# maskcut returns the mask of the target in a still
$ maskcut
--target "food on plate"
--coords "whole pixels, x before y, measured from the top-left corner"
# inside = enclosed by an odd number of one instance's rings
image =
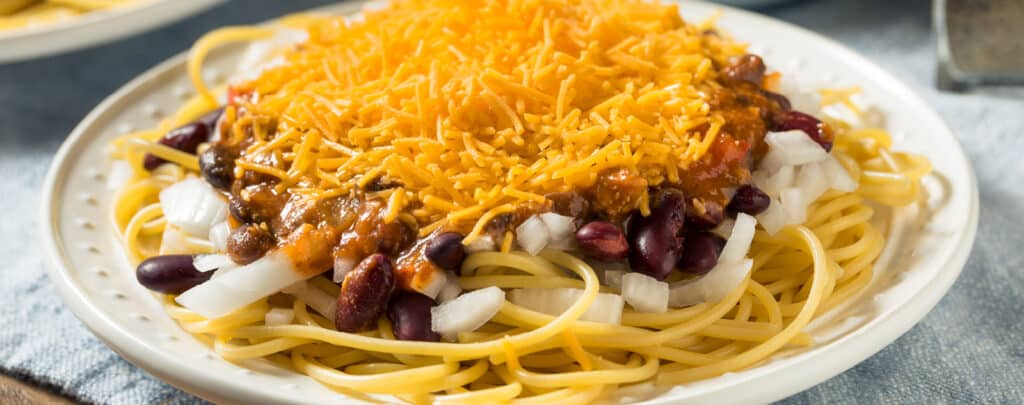
[[[139,0],[2,0],[0,4],[0,31],[11,29],[36,27],[74,19],[84,14],[123,6],[133,3]]]
[[[390,394],[405,402],[589,402],[627,388],[634,394],[751,367],[784,347],[814,344],[804,328],[812,319],[859,294],[872,278],[872,265],[885,245],[885,231],[872,224],[875,209],[917,203],[930,164],[920,156],[891,150],[891,139],[851,88],[802,92],[787,78],[709,21],[687,21],[675,5],[632,0],[466,1],[406,0],[366,9],[358,16],[291,15],[270,26],[220,28],[198,40],[187,65],[198,94],[156,128],[124,135],[113,141],[110,186],[117,191],[112,216],[142,285],[163,295],[169,315],[228,360],[264,358],[311,377],[347,395]],[[216,47],[241,40],[250,44],[227,84],[210,87],[203,81],[203,60]]]

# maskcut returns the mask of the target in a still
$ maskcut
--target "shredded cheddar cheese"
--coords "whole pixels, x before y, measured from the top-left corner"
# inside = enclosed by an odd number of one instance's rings
[[[231,130],[254,138],[237,167],[280,178],[287,188],[324,190],[319,195],[340,195],[361,188],[381,177],[401,185],[387,196],[387,220],[394,221],[404,209],[420,226],[421,236],[445,226],[469,231],[466,244],[480,235],[489,220],[525,202],[543,203],[546,193],[589,189],[604,169],[625,168],[644,178],[652,186],[679,179],[680,172],[706,153],[723,123],[708,106],[708,87],[717,85],[714,66],[744,52],[744,47],[721,35],[707,35],[704,25],[684,23],[675,5],[641,4],[640,0],[397,0],[382,10],[364,12],[361,18],[307,17],[302,20],[310,38],[284,53],[282,62],[267,67],[253,80],[233,85],[240,115]],[[243,33],[264,36],[265,32]]]

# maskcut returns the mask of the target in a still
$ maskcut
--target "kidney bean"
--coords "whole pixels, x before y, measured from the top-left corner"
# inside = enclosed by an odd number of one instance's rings
[[[274,238],[267,230],[257,225],[250,224],[235,228],[230,234],[227,241],[227,252],[233,261],[240,264],[248,264],[255,261],[264,256],[264,254],[274,246]]]
[[[398,291],[390,301],[387,314],[392,323],[393,332],[396,338],[400,340],[425,341],[439,341],[441,336],[432,330],[431,308],[436,305],[434,300],[424,295],[414,292]]]
[[[831,132],[825,123],[810,115],[794,110],[788,110],[781,120],[781,122],[775,130],[780,131],[797,130],[801,130],[807,134],[813,140],[820,145],[827,151],[831,150],[833,143]]]
[[[148,289],[167,294],[179,294],[210,279],[214,272],[199,272],[193,265],[193,255],[178,254],[180,255],[167,255],[151,257],[140,263],[136,270],[136,276],[139,283]]]
[[[649,275],[659,280],[664,280],[673,270],[681,255],[683,241],[680,232],[684,224],[685,204],[683,194],[677,190],[668,190],[663,192],[659,203],[645,219],[636,214],[630,221],[629,226],[632,230],[629,236],[630,243],[629,250],[629,262],[632,270]]]
[[[743,185],[737,189],[727,208],[731,216],[735,216],[739,212],[754,216],[764,212],[769,206],[771,202],[771,198],[761,190],[755,186],[751,185]]]
[[[724,247],[725,240],[714,234],[707,232],[695,232],[687,235],[685,239],[682,256],[678,264],[679,269],[685,272],[693,274],[704,274],[711,270],[717,263],[719,254]]]
[[[215,188],[223,190],[229,190],[234,179],[235,160],[237,157],[237,152],[232,148],[219,143],[215,143],[199,155],[199,164],[201,173],[203,177],[209,184]]]
[[[203,115],[199,117],[195,122],[205,125],[212,135],[216,127],[217,123],[222,115],[224,111],[224,107],[220,107]]]
[[[455,232],[445,232],[435,236],[428,241],[424,251],[425,255],[429,260],[442,269],[455,271],[459,269],[466,255],[465,250],[462,244],[463,235]]]
[[[765,72],[766,68],[761,57],[752,54],[748,54],[740,57],[733,61],[731,65],[723,69],[722,72],[725,81],[734,83],[747,82],[760,86],[762,80]]]
[[[626,258],[629,252],[629,245],[623,233],[618,226],[606,221],[594,221],[581,226],[575,235],[577,243],[584,255],[598,260],[607,261],[613,261],[622,260]]]
[[[766,98],[777,103],[779,107],[783,110],[789,110],[792,108],[791,103],[786,96],[781,94],[762,89],[761,92]]]
[[[159,143],[181,151],[194,154],[201,143],[208,140],[210,132],[209,128],[203,124],[198,122],[194,122],[184,126],[171,130],[158,141]],[[144,158],[143,165],[145,169],[152,170],[167,161],[151,154],[147,154]]]
[[[379,317],[384,313],[394,286],[393,264],[390,259],[381,254],[372,254],[361,261],[353,270],[346,274],[342,284],[337,303],[337,311],[334,319],[337,330],[345,332],[356,332],[372,329]]]

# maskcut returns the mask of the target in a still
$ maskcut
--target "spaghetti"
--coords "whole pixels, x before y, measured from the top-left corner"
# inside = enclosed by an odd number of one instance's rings
[[[164,293],[168,314],[229,361],[264,358],[312,378],[345,395],[372,401],[380,393],[411,403],[588,403],[627,387],[640,391],[709,378],[756,365],[784,347],[814,344],[804,329],[813,318],[857,296],[873,278],[872,264],[885,246],[883,231],[870,224],[876,207],[916,203],[931,165],[921,156],[893,151],[886,131],[791,111],[785,98],[773,92],[779,79],[712,23],[687,24],[673,6],[621,0],[505,1],[468,2],[408,0],[348,21],[340,17],[288,16],[279,27],[231,27],[209,33],[193,47],[188,69],[199,94],[157,128],[118,137],[112,148],[125,181],[113,204],[112,218],[145,286]],[[199,79],[203,58],[215,47],[234,41],[255,41],[264,61],[226,88],[209,88]],[[859,111],[850,91],[824,93],[823,102]],[[171,281],[161,272],[176,255],[186,255],[185,268]],[[221,94],[227,93],[226,106],[211,115]],[[282,32],[304,33],[299,40],[282,40]],[[650,246],[664,242],[667,257]]]

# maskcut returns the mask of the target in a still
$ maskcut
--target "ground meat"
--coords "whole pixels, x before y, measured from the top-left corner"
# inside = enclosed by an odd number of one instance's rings
[[[415,232],[399,220],[387,224],[384,219],[387,209],[385,202],[374,199],[363,202],[359,214],[351,228],[342,235],[335,256],[356,260],[360,259],[374,253],[382,253],[393,257],[414,242]]]
[[[574,192],[560,192],[556,193],[550,193],[544,196],[552,203],[551,211],[561,215],[570,216],[578,219],[582,219],[589,215],[590,211],[590,202],[581,194]]]
[[[633,210],[638,207],[648,186],[647,181],[638,174],[628,169],[618,168],[605,171],[598,175],[598,180],[590,191],[592,198],[593,206],[596,211],[610,219],[616,220],[624,218]]]

